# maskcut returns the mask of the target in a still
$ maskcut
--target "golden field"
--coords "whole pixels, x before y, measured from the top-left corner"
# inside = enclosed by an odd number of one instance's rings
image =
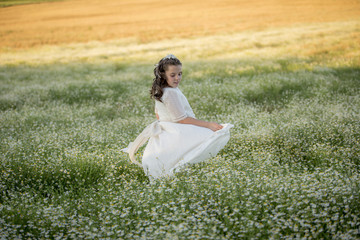
[[[167,39],[196,37],[220,34],[232,34],[246,30],[262,30],[281,27],[292,27],[301,24],[309,24],[339,21],[358,21],[360,14],[360,1],[352,0],[333,1],[323,0],[256,0],[252,1],[244,0],[204,0],[194,1],[190,0],[178,1],[143,0],[126,1],[104,0],[76,0],[45,3],[9,7],[0,9],[0,51],[4,52],[16,49],[30,48],[35,46],[86,42],[125,39],[134,43],[144,43]]]

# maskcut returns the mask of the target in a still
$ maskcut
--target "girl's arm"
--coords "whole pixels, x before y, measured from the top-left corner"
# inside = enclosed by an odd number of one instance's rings
[[[222,129],[222,125],[218,124],[214,122],[209,122],[196,119],[191,117],[187,117],[185,109],[182,101],[178,91],[174,89],[170,88],[167,88],[163,96],[163,101],[168,111],[172,117],[173,120],[178,123],[186,124],[190,124],[194,125],[211,129],[212,131],[216,131]]]
[[[202,127],[205,127],[211,129],[212,131],[216,131],[222,129],[223,127],[223,126],[217,123],[213,122],[209,122],[189,117],[187,117],[184,119],[177,122],[179,123],[186,124],[190,124]]]

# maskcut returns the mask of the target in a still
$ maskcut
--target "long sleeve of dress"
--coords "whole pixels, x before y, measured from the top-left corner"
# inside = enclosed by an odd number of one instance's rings
[[[171,89],[169,89],[163,97],[163,102],[172,120],[176,122],[180,121],[186,118],[187,116],[186,112],[185,107],[182,100],[181,101],[181,96],[178,91]]]

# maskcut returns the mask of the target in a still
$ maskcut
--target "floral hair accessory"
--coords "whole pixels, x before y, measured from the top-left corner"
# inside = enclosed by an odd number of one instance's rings
[[[167,59],[177,59],[177,57],[176,56],[172,54],[170,54],[166,55],[163,59],[162,57],[161,61]],[[159,66],[159,63],[158,63],[153,66],[157,67]]]
[[[177,59],[177,57],[176,56],[172,54],[169,54],[163,58],[163,60],[166,59]]]

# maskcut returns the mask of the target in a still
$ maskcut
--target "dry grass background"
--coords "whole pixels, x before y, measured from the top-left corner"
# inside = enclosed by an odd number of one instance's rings
[[[351,65],[360,65],[360,54],[358,46],[360,41],[360,21],[342,21],[338,22],[309,24],[296,27],[285,27],[260,31],[244,31],[239,33],[198,37],[189,39],[163,40],[139,44],[128,39],[110,40],[103,42],[96,41],[85,43],[77,43],[54,46],[42,46],[16,51],[1,52],[0,57],[0,63],[4,65],[16,65],[21,64],[36,65],[78,62],[84,62],[102,64],[106,62],[137,63],[149,64],[149,62],[156,62],[158,58],[172,52],[185,61],[240,59],[273,59],[293,58],[306,59],[321,56],[323,63],[328,58],[334,65],[336,61],[347,62]]]
[[[112,0],[76,0],[45,3],[9,7],[0,9],[0,51],[2,52],[48,44],[64,44],[78,42],[99,41],[119,39],[127,39],[136,43],[141,43],[166,39],[195,37],[222,34],[234,33],[244,30],[262,30],[277,27],[289,27],[294,25],[338,21],[358,20],[360,15],[360,1],[352,0],[331,1],[327,0],[255,0],[251,1],[245,0],[203,0],[195,1],[191,0],[175,1],[151,0],[116,1]]]

